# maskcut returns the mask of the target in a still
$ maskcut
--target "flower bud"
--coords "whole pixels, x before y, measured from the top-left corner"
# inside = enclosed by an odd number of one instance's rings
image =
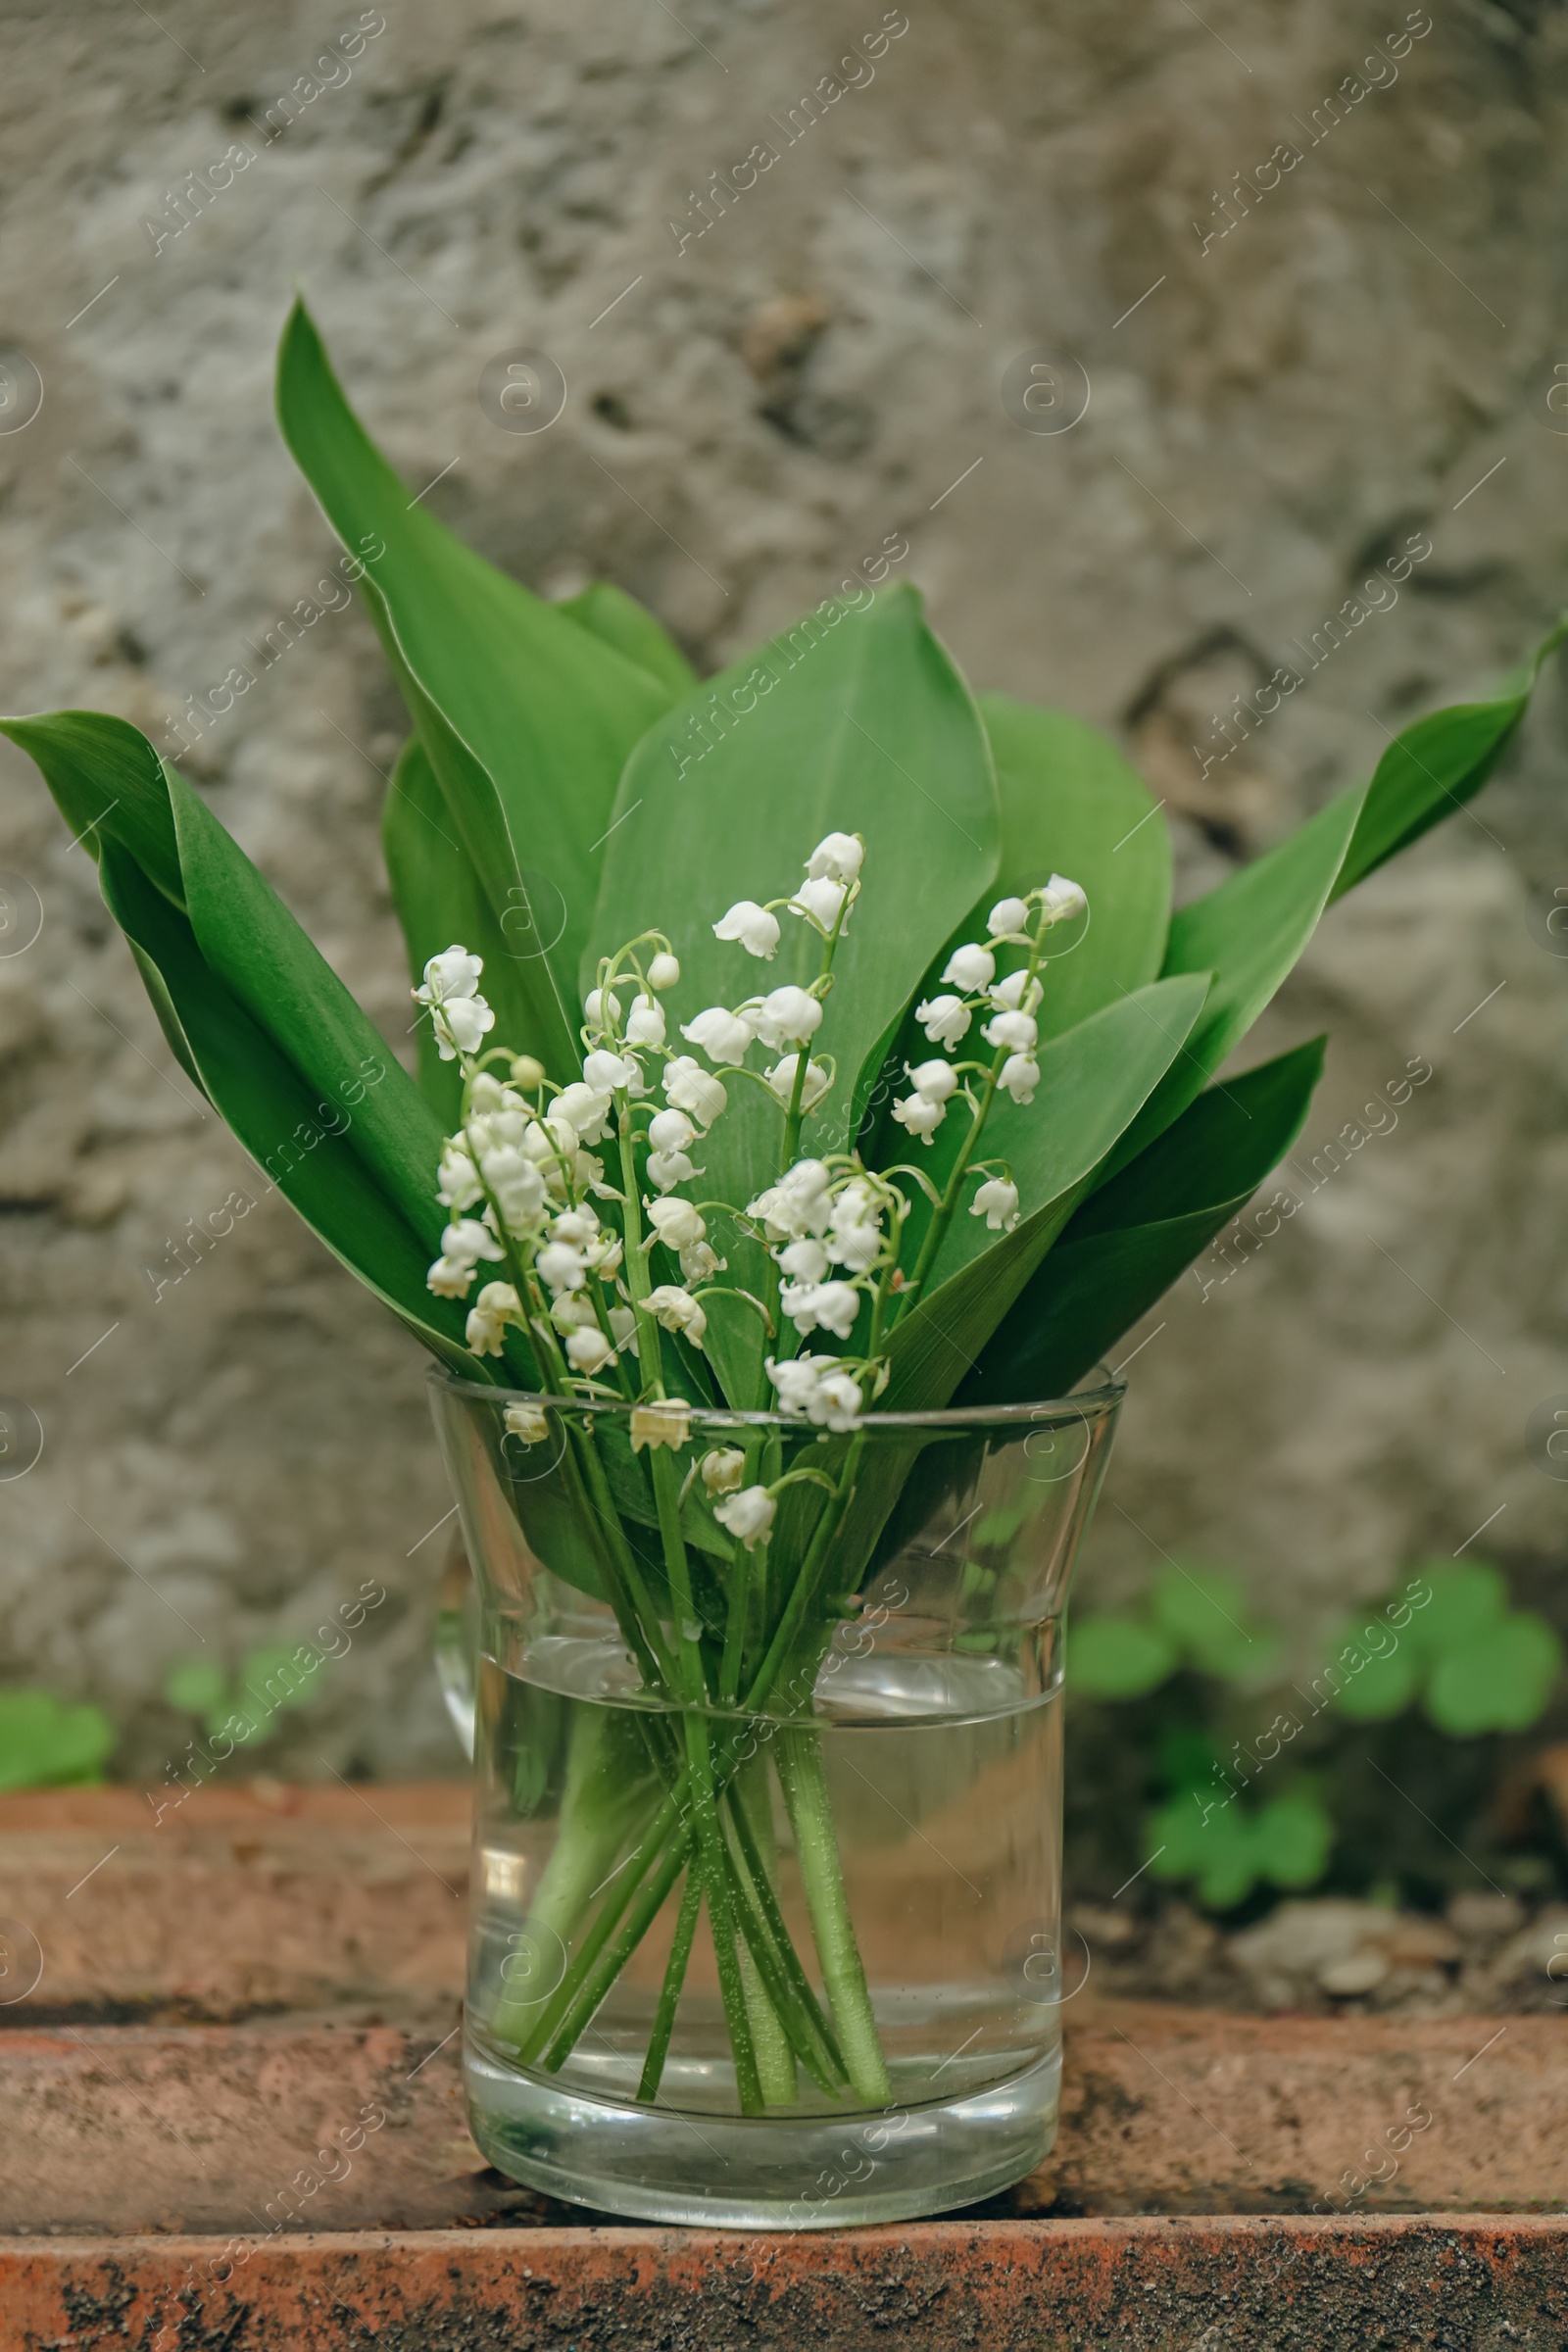
[[[635,1047],[662,1047],[665,1037],[665,1016],[662,1008],[652,996],[639,994],[634,1001],[627,1023],[626,1036],[628,1044]]]
[[[597,1325],[583,1325],[567,1334],[564,1341],[564,1351],[568,1361],[576,1371],[588,1375],[594,1375],[609,1362],[613,1352],[611,1344]]]
[[[671,952],[662,951],[652,958],[648,968],[648,983],[654,990],[664,991],[678,984],[680,977],[680,963]]]
[[[990,912],[987,925],[988,932],[993,939],[1025,932],[1029,922],[1029,906],[1024,899],[1014,896],[1000,900]]]
[[[534,1055],[520,1053],[512,1059],[511,1072],[513,1084],[525,1094],[535,1094],[544,1082],[546,1072],[543,1063]]]

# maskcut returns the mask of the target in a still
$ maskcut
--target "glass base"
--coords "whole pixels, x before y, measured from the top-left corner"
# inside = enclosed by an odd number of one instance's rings
[[[504,2067],[467,2035],[465,2068],[470,2127],[479,2149],[498,2171],[559,2199],[641,2220],[703,2227],[774,2230],[889,2223],[944,2212],[998,2194],[1035,2169],[1055,2138],[1060,2074],[1059,2048],[1004,2081],[944,2100],[834,2115],[790,2114],[753,2118],[654,2107],[591,2095],[553,2077]]]

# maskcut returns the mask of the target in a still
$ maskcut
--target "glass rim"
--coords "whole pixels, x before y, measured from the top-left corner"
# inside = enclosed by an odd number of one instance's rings
[[[1105,1415],[1120,1406],[1129,1384],[1102,1361],[1083,1376],[1085,1382],[1064,1396],[1024,1403],[935,1408],[906,1412],[861,1414],[856,1426],[869,1433],[920,1430],[957,1434],[979,1430],[1037,1427]],[[455,1395],[505,1405],[514,1402],[591,1415],[630,1417],[635,1410],[652,1408],[633,1399],[568,1396],[466,1379],[436,1363],[425,1371],[430,1387]],[[804,1415],[686,1402],[692,1430],[767,1429],[798,1437],[816,1427]]]

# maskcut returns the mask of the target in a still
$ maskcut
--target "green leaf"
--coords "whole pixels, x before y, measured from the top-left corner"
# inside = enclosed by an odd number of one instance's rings
[[[141,869],[123,849],[109,839],[100,852],[100,875],[106,904],[128,937],[144,974],[156,977],[153,997],[162,1016],[175,1022],[181,1056],[246,1150],[321,1239],[449,1367],[482,1379],[485,1374],[464,1345],[462,1305],[433,1297],[424,1286],[430,1250],[350,1148],[347,1135],[330,1135],[317,1118],[318,1097],[203,958],[186,918],[152,888]],[[387,1057],[425,1120],[432,1117],[399,1067]]]
[[[1324,1041],[1319,1038],[1200,1096],[1152,1144],[1078,1208],[991,1344],[981,1369],[966,1381],[957,1400],[967,1406],[1065,1395],[1156,1301],[1247,1201],[1293,1146],[1321,1073]]]
[[[696,672],[674,642],[645,608],[611,582],[596,581],[576,595],[561,602],[554,608],[595,635],[660,682],[671,701],[684,697],[696,682]]]
[[[597,960],[650,927],[677,936],[683,980],[665,1004],[675,1022],[818,972],[821,939],[805,921],[787,914],[776,957],[762,964],[710,931],[732,902],[788,896],[817,841],[831,829],[862,833],[868,846],[860,896],[844,933],[816,1051],[835,1056],[837,1083],[803,1131],[803,1151],[842,1148],[855,1132],[885,1049],[924,974],[931,939],[953,928],[994,878],[998,850],[996,792],[989,749],[968,690],[923,620],[917,595],[899,587],[861,609],[830,604],[704,686],[652,727],[630,760],[619,790],[582,988],[593,985]],[[728,1081],[731,1106],[698,1152],[702,1196],[744,1203],[779,1171],[784,1112],[754,1080]],[[712,1322],[710,1351],[731,1402],[756,1401],[763,1348],[758,1317]],[[739,1231],[714,1234],[734,1287],[761,1291],[762,1252]]]
[[[1204,970],[1214,974],[1209,996],[1187,1050],[1119,1149],[1114,1164],[1118,1169],[1165,1128],[1191,1102],[1253,1024],[1299,957],[1329,899],[1365,796],[1358,790],[1336,800],[1270,853],[1237,871],[1215,890],[1181,909],[1172,917],[1163,967],[1166,974]]]
[[[1171,843],[1156,801],[1113,745],[1083,721],[990,693],[978,702],[996,760],[1002,821],[1002,857],[995,893],[1022,895],[1056,871],[1082,884],[1091,904],[1087,929],[1075,924],[1063,936],[1079,941],[1047,964],[1038,1020],[1042,1039],[1060,1033],[1101,1007],[1159,977],[1167,925],[1171,877]]]
[[[531,1018],[525,990],[518,987],[506,942],[468,855],[456,841],[443,795],[417,735],[405,743],[389,784],[381,823],[383,853],[408,955],[411,985],[418,986],[427,960],[457,943],[484,958],[484,994],[496,1010],[498,1036],[522,1038]],[[442,1061],[427,1013],[416,1025],[419,1087],[445,1133],[458,1125],[463,1078],[455,1060]]]
[[[576,1065],[577,973],[598,883],[599,854],[621,767],[632,745],[669,701],[669,686],[618,652],[603,635],[528,592],[454,538],[400,481],[354,417],[303,304],[295,304],[279,352],[276,406],[283,437],[345,547],[366,564],[361,583],[449,807],[455,831],[482,879],[497,920],[516,948],[517,981],[531,1008],[528,1033],[501,1041],[536,1052],[562,1077]]]
[[[223,1666],[195,1656],[173,1661],[166,1674],[162,1692],[169,1704],[176,1709],[205,1717],[224,1704],[228,1693],[228,1678]]]
[[[1315,1798],[1304,1790],[1275,1799],[1261,1807],[1250,1823],[1252,1850],[1263,1875],[1276,1886],[1295,1889],[1314,1885],[1326,1870],[1336,1834],[1334,1821]]]
[[[1006,1156],[1020,1193],[1021,1220],[1011,1233],[997,1238],[965,1207],[956,1215],[937,1263],[937,1284],[893,1331],[889,1351],[892,1376],[883,1410],[943,1405],[969,1373],[1069,1216],[1085,1186],[1168,1069],[1202,1009],[1207,978],[1198,975],[1157,982],[1106,1007],[1039,1050],[1040,1081],[1031,1106],[1003,1103],[994,1112],[982,1148],[985,1157]]]
[[[1507,1582],[1496,1568],[1479,1562],[1455,1564],[1440,1560],[1423,1563],[1407,1582],[1406,1593],[1414,1605],[1418,1589],[1425,1588],[1431,1598],[1414,1608],[1406,1636],[1416,1649],[1434,1658],[1470,1647],[1501,1622],[1508,1609]]]
[[[1416,1695],[1423,1668],[1412,1644],[1405,1642],[1382,1655],[1359,1646],[1360,1620],[1349,1620],[1342,1628],[1333,1649],[1333,1675],[1347,1678],[1332,1696],[1338,1711],[1355,1721],[1387,1720],[1402,1711]],[[1361,1664],[1344,1660],[1344,1652],[1349,1648],[1360,1655]]]
[[[1173,1644],[1158,1631],[1138,1618],[1104,1612],[1073,1623],[1068,1634],[1066,1675],[1069,1690],[1084,1696],[1114,1699],[1143,1695],[1166,1680],[1176,1670],[1177,1658]]]
[[[89,1705],[68,1706],[43,1690],[0,1690],[0,1792],[21,1788],[79,1785],[102,1780],[101,1766],[115,1745],[117,1733],[100,1711]]]
[[[939,1253],[932,1288],[894,1329],[888,1353],[894,1373],[886,1407],[942,1404],[976,1367],[979,1355],[1059,1232],[1095,1171],[1166,1069],[1202,1004],[1203,982],[1156,983],[1095,1015],[1040,1049],[1040,1084],[1028,1108],[998,1101],[982,1147],[986,1158],[1005,1156],[1020,1194],[1020,1222],[1000,1240],[964,1205],[956,1213]],[[945,1171],[943,1152],[932,1173],[940,1185]],[[924,1223],[926,1212],[910,1217],[912,1229]]]
[[[1151,1589],[1151,1609],[1157,1626],[1199,1671],[1228,1680],[1247,1681],[1265,1678],[1277,1662],[1281,1646],[1273,1637],[1249,1630],[1245,1597],[1236,1580],[1213,1570],[1174,1563],[1157,1570]]]
[[[1567,614],[1553,628],[1499,696],[1485,702],[1452,706],[1417,720],[1400,732],[1379,761],[1333,894],[1335,899],[1470,799],[1489,778],[1525,713],[1543,663],[1568,634]]]
[[[1549,1624],[1532,1613],[1516,1612],[1470,1642],[1442,1656],[1434,1672],[1426,1695],[1426,1712],[1439,1729],[1458,1737],[1471,1737],[1487,1731],[1522,1731],[1538,1720],[1546,1707],[1562,1666],[1562,1644]]]

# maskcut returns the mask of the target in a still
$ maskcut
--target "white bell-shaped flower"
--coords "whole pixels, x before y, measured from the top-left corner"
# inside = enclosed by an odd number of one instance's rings
[[[712,928],[714,936],[722,942],[741,944],[750,955],[760,959],[771,959],[779,944],[780,926],[776,916],[755,902],[744,900],[733,905]]]
[[[690,1181],[698,1172],[685,1151],[677,1151],[650,1152],[646,1165],[647,1177],[661,1193],[667,1193],[680,1184]]]
[[[652,1290],[644,1303],[647,1311],[665,1329],[683,1334],[694,1345],[701,1346],[707,1323],[706,1312],[702,1304],[683,1286],[662,1285]]]
[[[506,1327],[522,1321],[520,1306],[515,1289],[509,1284],[493,1282],[484,1286],[466,1319],[466,1344],[473,1352],[482,1356],[496,1356],[502,1354]]]
[[[633,1001],[626,1027],[627,1044],[633,1047],[662,1048],[665,1040],[665,1015],[662,1007],[652,996],[640,993]]]
[[[808,1417],[815,1424],[840,1433],[853,1430],[859,1425],[863,1401],[861,1390],[851,1374],[834,1369],[827,1372],[818,1382],[807,1409]]]
[[[989,993],[992,1004],[1002,1010],[1022,1010],[1029,1013],[1036,1011],[1043,998],[1043,988],[1038,978],[1030,979],[1027,967],[1021,967],[991,987]]]
[[[649,1126],[649,1143],[655,1151],[662,1153],[684,1152],[695,1140],[696,1130],[692,1121],[682,1110],[670,1108],[655,1114]]]
[[[583,1082],[598,1095],[610,1095],[619,1089],[636,1096],[643,1091],[641,1067],[631,1054],[617,1054],[602,1049],[589,1053],[583,1062]]]
[[[529,1446],[546,1441],[550,1433],[548,1414],[543,1406],[529,1402],[513,1401],[507,1404],[504,1411],[504,1422],[507,1433],[520,1439],[524,1444]]]
[[[792,1282],[812,1285],[819,1283],[825,1278],[830,1262],[828,1252],[823,1243],[815,1237],[808,1236],[790,1243],[777,1252],[777,1261],[783,1274]]]
[[[957,947],[950,957],[942,975],[943,984],[974,994],[990,986],[995,974],[995,957],[989,948],[971,943]]]
[[[972,1013],[961,998],[952,994],[942,994],[918,1004],[915,1016],[924,1029],[929,1042],[952,1047],[959,1044],[971,1025]]]
[[[831,1366],[832,1359],[806,1355],[787,1360],[765,1359],[765,1370],[778,1396],[780,1410],[787,1415],[800,1415],[808,1412],[814,1399],[824,1371]]]
[[[1050,922],[1054,924],[1072,919],[1088,909],[1087,895],[1079,884],[1054,872],[1039,895]]]
[[[698,1013],[692,1021],[681,1025],[681,1035],[700,1048],[717,1065],[735,1064],[742,1061],[755,1034],[750,1021],[740,1014],[721,1006],[711,1006]]]
[[[476,1072],[469,1085],[468,1098],[471,1111],[481,1117],[487,1117],[500,1112],[506,1107],[508,1091],[492,1071]]]
[[[807,990],[795,985],[785,985],[770,992],[754,1009],[751,1015],[758,1034],[764,1045],[775,1051],[808,1043],[821,1024],[823,1013],[822,1004]]]
[[[776,1513],[776,1503],[762,1485],[755,1485],[724,1496],[714,1503],[714,1518],[749,1550],[767,1538]]]
[[[545,1202],[545,1183],[538,1166],[519,1150],[509,1145],[483,1153],[480,1164],[483,1177],[508,1226],[518,1232],[525,1228],[540,1214]]]
[[[1016,1051],[1008,1056],[1000,1073],[1000,1085],[1018,1105],[1026,1105],[1031,1102],[1039,1080],[1038,1064],[1032,1054]]]
[[[916,1093],[895,1102],[892,1107],[892,1117],[929,1149],[936,1130],[947,1117],[947,1104]]]
[[[683,1279],[688,1286],[709,1280],[714,1272],[727,1269],[727,1261],[719,1258],[706,1239],[689,1244],[678,1252]]]
[[[564,1088],[551,1106],[551,1125],[559,1129],[564,1124],[573,1143],[595,1144],[603,1138],[612,1106],[610,1095],[585,1082],[574,1082]]]
[[[439,1165],[437,1199],[445,1206],[462,1211],[473,1205],[482,1196],[482,1188],[477,1171],[464,1138],[448,1139],[444,1145]]]
[[[675,955],[667,951],[661,951],[655,955],[649,965],[647,975],[650,987],[658,991],[665,991],[678,984],[681,974],[681,967]]]
[[[813,880],[826,877],[846,886],[858,878],[864,856],[863,844],[858,837],[835,830],[826,835],[811,854],[807,865],[808,876]]]
[[[583,1004],[587,1025],[595,1031],[604,1031],[612,1028],[619,1020],[621,1009],[620,1001],[612,993],[596,988],[589,992]]]
[[[1038,1039],[1038,1024],[1033,1014],[1019,1010],[1006,1010],[996,1013],[985,1026],[982,1035],[993,1048],[1013,1053],[1032,1054]]]
[[[871,1186],[857,1178],[843,1188],[833,1201],[830,1214],[830,1253],[834,1260],[854,1272],[867,1272],[879,1257],[883,1245],[881,1225],[882,1205]]]
[[[564,1242],[552,1241],[539,1250],[535,1262],[540,1277],[554,1293],[576,1291],[584,1285],[587,1277],[586,1261],[581,1251]]]
[[[710,1128],[727,1107],[727,1094],[722,1082],[689,1055],[676,1055],[666,1062],[663,1075],[664,1095],[671,1106],[687,1113],[704,1129]]]
[[[413,992],[417,1002],[432,1005],[474,996],[483,970],[483,959],[460,945],[455,945],[428,959],[423,968],[421,986]]]
[[[475,1269],[471,1261],[451,1259],[443,1253],[432,1262],[426,1274],[426,1288],[436,1296],[459,1298],[466,1296],[473,1281]]]
[[[612,1360],[613,1352],[611,1343],[597,1324],[585,1324],[567,1333],[564,1342],[564,1354],[575,1371],[588,1376],[596,1374]]]
[[[585,1292],[562,1292],[556,1296],[550,1309],[550,1322],[557,1332],[565,1337],[575,1330],[598,1325],[598,1315],[594,1302]]]
[[[781,1309],[804,1335],[820,1326],[842,1340],[849,1339],[859,1309],[860,1294],[851,1283],[835,1280],[816,1284],[785,1285],[780,1294]]]
[[[558,1214],[552,1219],[550,1228],[551,1240],[584,1250],[594,1243],[600,1232],[600,1221],[597,1214],[588,1203],[584,1203]]]
[[[489,1228],[478,1220],[464,1218],[450,1223],[444,1228],[441,1239],[442,1254],[451,1261],[472,1265],[482,1261],[499,1261],[506,1255],[503,1247]]]
[[[688,1201],[665,1197],[645,1203],[649,1219],[660,1242],[671,1250],[679,1251],[703,1240],[707,1230],[705,1221],[698,1209]]]
[[[827,933],[832,931],[847,894],[845,885],[825,877],[808,879],[798,887],[790,903],[792,910],[803,911],[811,916]]]
[[[983,1182],[977,1190],[970,1211],[972,1215],[984,1215],[990,1231],[1010,1231],[1018,1222],[1019,1195],[1016,1185],[1006,1178],[992,1177]]]
[[[1029,906],[1022,897],[1008,896],[998,902],[991,911],[987,923],[988,932],[993,940],[1024,934],[1029,922]]]
[[[609,1320],[615,1347],[619,1350],[629,1349],[633,1355],[640,1355],[640,1348],[637,1336],[635,1311],[628,1305],[618,1304],[610,1307]]]
[[[766,1081],[781,1102],[787,1106],[793,1099],[799,1055],[791,1053],[766,1073]],[[808,1059],[802,1094],[802,1108],[808,1111],[830,1091],[832,1080],[829,1071],[820,1063]]]
[[[630,1418],[630,1445],[634,1454],[646,1447],[665,1446],[676,1449],[687,1445],[690,1436],[691,1406],[688,1400],[678,1397],[649,1399],[634,1406]]]
[[[495,1025],[495,1011],[482,997],[468,996],[441,1002],[431,1006],[432,1025],[441,1060],[452,1060],[461,1055],[472,1055],[479,1051],[484,1037]]]
[[[955,1092],[959,1081],[951,1064],[944,1060],[931,1059],[912,1067],[906,1063],[906,1071],[917,1094],[932,1103],[945,1103]]]

